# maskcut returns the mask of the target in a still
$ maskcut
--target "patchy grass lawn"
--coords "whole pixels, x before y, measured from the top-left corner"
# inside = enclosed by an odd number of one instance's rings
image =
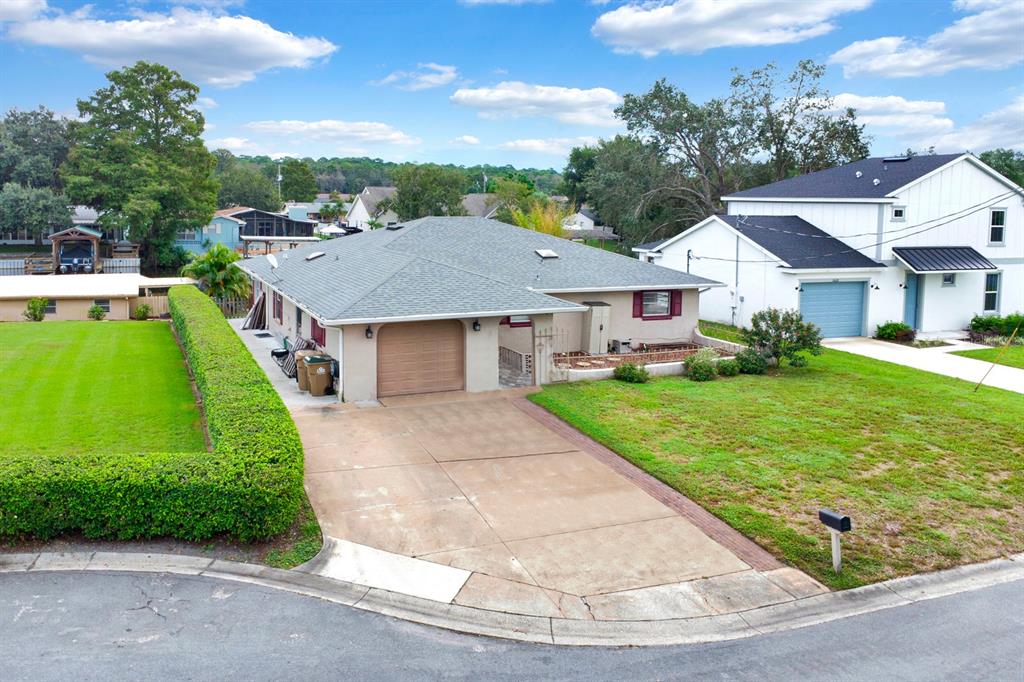
[[[954,354],[987,362],[998,362],[998,364],[1024,369],[1024,346],[1011,346],[1003,352],[1003,348],[994,348],[959,351],[954,352]]]
[[[704,320],[699,320],[698,327],[700,332],[706,336],[736,343],[743,343],[739,328],[732,325]]]
[[[1024,550],[1024,396],[984,386],[977,394],[969,383],[828,349],[804,368],[785,368],[764,376],[740,376],[701,384],[674,376],[638,386],[609,380],[548,386],[530,398],[646,471],[685,494],[775,554],[831,586],[844,588]],[[844,569],[838,578],[831,572],[829,536],[815,516],[821,506],[851,515],[854,529],[844,537]]]
[[[0,457],[6,452],[58,453],[176,451],[204,451],[206,446],[201,417],[193,394],[185,362],[168,324],[160,322],[131,322],[57,321],[53,322],[0,323]]]

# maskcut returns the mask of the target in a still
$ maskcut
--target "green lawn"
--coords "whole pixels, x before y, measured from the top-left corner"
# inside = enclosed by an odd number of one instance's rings
[[[986,362],[997,362],[1002,365],[1024,369],[1024,346],[1017,345],[1008,347],[1004,353],[1002,348],[993,348],[962,351],[958,351],[953,354],[985,361]]]
[[[206,449],[201,418],[191,388],[185,362],[168,324],[160,322],[85,322],[0,323],[0,453],[6,452],[65,453],[111,452],[140,453],[150,451],[171,452],[202,451]]]
[[[676,376],[641,385],[607,381],[548,386],[530,398],[697,502],[786,561],[834,587],[848,587],[1024,550],[1024,396],[984,386],[977,394],[969,383],[828,349],[805,368],[786,368],[764,376],[741,376],[699,384]],[[838,578],[831,573],[828,535],[815,517],[822,506],[851,515],[854,529],[844,537],[844,570]]]
[[[699,320],[698,327],[700,332],[706,336],[736,343],[743,343],[739,328],[727,324],[703,320]]]

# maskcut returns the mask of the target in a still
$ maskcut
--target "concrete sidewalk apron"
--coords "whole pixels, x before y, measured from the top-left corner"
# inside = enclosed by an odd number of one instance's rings
[[[293,413],[306,449],[306,489],[328,541],[320,555],[300,569],[334,578],[449,603],[532,616],[595,620],[643,620],[723,614],[826,592],[824,587],[798,570],[782,566],[774,557],[676,492],[514,394],[509,397],[456,395],[413,396],[385,408],[297,410]]]
[[[963,380],[976,384],[991,370],[985,379],[984,385],[1024,394],[1024,369],[989,363],[980,360],[949,354],[954,348],[924,348],[920,349],[879,340],[863,338],[828,339],[823,344],[830,348]]]
[[[86,552],[82,553],[0,554],[0,588],[4,573],[43,571],[116,571],[199,575],[284,590],[397,618],[471,634],[558,645],[635,646],[680,644],[730,640],[815,625],[833,620],[1024,579],[1024,554],[929,574],[906,577],[851,590],[807,597],[784,604],[760,607],[734,614],[654,621],[592,621],[517,615],[435,602],[304,573],[247,564],[180,555]]]

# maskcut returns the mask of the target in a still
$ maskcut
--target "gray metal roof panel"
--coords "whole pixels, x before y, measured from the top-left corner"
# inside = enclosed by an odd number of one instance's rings
[[[785,198],[869,199],[886,197],[899,188],[962,156],[957,154],[920,155],[894,161],[889,157],[874,157],[756,187],[728,195],[730,199]],[[875,179],[879,180],[878,185],[874,184]]]
[[[966,246],[938,246],[934,247],[894,247],[893,252],[897,257],[908,265],[916,272],[941,272],[983,270],[995,270],[996,266],[976,250]]]

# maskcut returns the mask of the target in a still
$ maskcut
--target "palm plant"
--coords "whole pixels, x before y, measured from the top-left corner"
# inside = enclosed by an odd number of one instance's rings
[[[248,276],[239,268],[232,266],[233,262],[240,259],[240,255],[221,244],[215,244],[212,248],[186,265],[181,270],[181,275],[195,279],[199,282],[202,289],[210,296],[216,299],[246,299],[250,293],[250,284]]]

